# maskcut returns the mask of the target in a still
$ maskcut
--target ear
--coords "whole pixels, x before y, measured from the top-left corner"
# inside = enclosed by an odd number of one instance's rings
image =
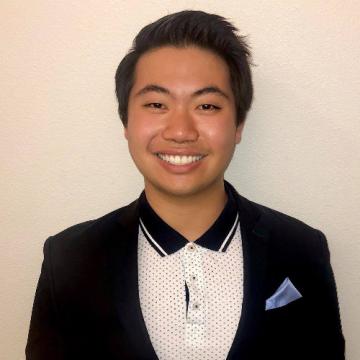
[[[236,143],[237,144],[239,144],[241,140],[243,130],[245,123],[245,121],[243,121],[237,126],[236,131],[235,137]]]
[[[124,133],[124,136],[127,141],[128,139],[128,131],[127,126],[124,126],[124,131],[123,129]]]

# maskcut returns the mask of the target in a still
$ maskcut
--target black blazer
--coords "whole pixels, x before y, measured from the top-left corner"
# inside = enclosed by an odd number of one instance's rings
[[[35,297],[26,351],[27,360],[87,359],[107,360],[132,359],[157,359],[146,328],[140,307],[137,277],[138,199],[129,205],[112,212],[98,219],[75,225],[46,240],[44,247],[44,259]],[[291,217],[252,202],[241,196],[230,186],[238,202],[243,249],[244,271],[243,307],[236,335],[227,359],[256,360],[268,359],[335,360],[344,359],[344,340],[341,327],[335,283],[329,259],[329,252],[326,240],[322,233]],[[303,297],[281,308],[265,311],[265,302],[275,291],[286,277],[290,278]]]

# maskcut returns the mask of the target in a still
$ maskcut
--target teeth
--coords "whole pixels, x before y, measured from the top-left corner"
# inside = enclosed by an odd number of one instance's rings
[[[161,154],[157,154],[157,156],[161,159],[170,163],[170,164],[177,165],[184,165],[192,163],[198,161],[204,157],[200,155],[196,156],[185,156]]]

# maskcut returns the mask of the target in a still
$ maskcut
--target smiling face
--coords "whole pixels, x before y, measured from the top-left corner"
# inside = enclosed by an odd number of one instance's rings
[[[228,67],[224,60],[213,52],[195,47],[178,48],[167,46],[147,52],[141,56],[136,66],[134,84],[130,93],[128,108],[128,122],[125,133],[131,155],[137,167],[144,177],[146,194],[162,193],[168,195],[186,197],[203,193],[209,194],[216,189],[223,189],[223,175],[233,155],[235,145],[240,141],[243,124],[236,128],[236,114]]]

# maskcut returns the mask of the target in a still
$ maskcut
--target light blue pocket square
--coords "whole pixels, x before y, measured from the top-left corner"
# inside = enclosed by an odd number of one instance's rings
[[[285,306],[291,302],[296,300],[302,297],[301,293],[300,293],[292,283],[288,277],[282,282],[282,283],[272,296],[266,300],[266,303],[265,310],[269,310]]]

